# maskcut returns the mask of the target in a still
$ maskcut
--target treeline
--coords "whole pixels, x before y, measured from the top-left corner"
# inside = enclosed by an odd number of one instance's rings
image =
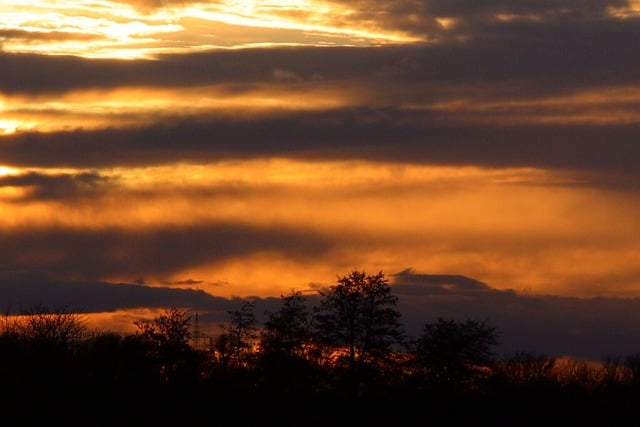
[[[130,386],[169,385],[198,386],[206,396],[228,401],[287,400],[326,402],[394,403],[413,410],[426,408],[453,419],[476,415],[481,411],[496,424],[508,423],[509,410],[529,411],[534,420],[541,409],[559,408],[576,410],[575,417],[584,414],[586,422],[603,413],[620,415],[640,402],[640,355],[604,358],[599,364],[576,360],[561,361],[529,350],[500,356],[495,353],[500,333],[484,319],[453,320],[440,318],[433,322],[426,322],[420,336],[411,338],[405,336],[400,312],[396,308],[397,300],[382,271],[372,275],[355,270],[337,280],[335,285],[319,292],[319,304],[310,308],[303,293],[296,291],[282,296],[279,310],[267,313],[262,325],[256,321],[254,302],[244,301],[237,310],[231,311],[219,334],[210,338],[194,332],[192,315],[187,309],[172,307],[156,318],[135,322],[136,332],[127,334],[88,330],[81,315],[64,310],[36,307],[16,317],[5,316],[0,337],[0,381],[3,385]],[[526,419],[512,424],[526,425]]]

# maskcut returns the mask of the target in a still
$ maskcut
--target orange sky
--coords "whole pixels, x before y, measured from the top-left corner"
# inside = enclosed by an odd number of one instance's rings
[[[0,8],[0,274],[39,274],[52,280],[142,284],[158,288],[196,289],[221,297],[277,296],[292,289],[314,289],[355,268],[395,273],[408,269],[424,274],[468,276],[499,290],[514,290],[523,295],[640,297],[640,144],[640,60],[630,40],[639,35],[640,2],[609,0],[587,7],[582,0],[508,3],[499,2],[291,0],[280,2],[250,1],[3,1]],[[115,304],[109,310],[132,308]]]
[[[78,184],[75,195],[55,194],[66,189],[52,189],[49,197],[35,185],[2,186],[2,228],[18,235],[21,231],[46,235],[46,229],[95,232],[116,229],[122,232],[124,244],[139,233],[182,228],[188,236],[191,229],[232,226],[300,233],[299,237],[287,236],[291,241],[278,242],[278,233],[274,233],[272,244],[264,243],[227,258],[223,248],[209,259],[182,262],[169,269],[146,260],[148,248],[129,244],[132,267],[115,265],[120,257],[117,242],[112,243],[113,261],[106,254],[95,254],[113,265],[114,272],[100,271],[100,277],[115,281],[131,281],[140,276],[151,285],[190,279],[203,281],[201,287],[219,296],[275,295],[356,268],[394,272],[410,267],[420,271],[461,273],[481,279],[497,287],[565,295],[635,295],[634,281],[618,281],[614,289],[608,281],[612,271],[621,272],[633,267],[638,255],[635,241],[628,234],[640,232],[637,217],[640,200],[634,193],[590,188],[573,177],[534,169],[492,169],[465,167],[433,167],[417,165],[354,161],[317,163],[273,159],[214,163],[210,165],[182,164],[154,167],[101,170],[101,182]],[[43,237],[43,246],[32,255],[47,249],[59,253],[41,261],[44,268],[53,268],[60,258],[68,260],[78,248],[72,243],[49,242]],[[89,264],[74,272],[91,278],[94,273]],[[62,177],[77,171],[31,171]],[[5,170],[4,179],[20,176],[20,170]],[[194,241],[192,246],[208,248],[216,243]],[[307,233],[322,243],[304,241]],[[285,244],[289,243],[297,248],[289,254]],[[171,240],[162,243],[170,253]]]

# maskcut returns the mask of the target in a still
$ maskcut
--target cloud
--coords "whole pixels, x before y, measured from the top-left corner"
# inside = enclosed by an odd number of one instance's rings
[[[101,187],[109,181],[109,178],[94,172],[47,174],[34,171],[15,175],[0,176],[0,188],[5,187],[21,187],[27,190],[26,194],[18,200],[60,200],[77,198],[87,195],[94,195],[102,192]]]
[[[461,275],[434,275],[416,274],[411,268],[397,273],[393,274],[394,285],[393,290],[397,293],[405,295],[426,296],[444,295],[458,293],[466,294],[471,293],[490,292],[491,288],[486,284]]]
[[[115,3],[130,5],[134,7],[138,8],[143,11],[150,12],[160,8],[167,7],[183,6],[193,4],[204,4],[206,3],[217,4],[221,2],[218,0],[210,1],[192,0],[114,0]]]
[[[228,306],[227,299],[213,296],[201,290],[154,287],[131,283],[118,283],[65,280],[60,280],[42,273],[23,271],[2,271],[0,275],[0,298],[3,302],[2,310],[17,313],[40,305],[51,308],[65,308],[84,313],[99,312],[138,308],[163,308],[171,306],[187,306],[197,309],[205,308],[213,310]]]
[[[637,17],[624,20],[580,21],[566,21],[536,24],[520,23],[485,24],[478,30],[478,35],[463,42],[456,41],[400,46],[360,47],[288,47],[206,51],[198,53],[157,55],[156,60],[140,60],[86,59],[68,56],[0,53],[0,64],[4,75],[0,82],[0,91],[7,94],[31,94],[54,93],[83,89],[105,89],[130,86],[193,87],[216,84],[246,84],[269,83],[282,85],[291,84],[291,79],[274,79],[274,69],[296,77],[296,81],[318,82],[317,76],[322,76],[325,83],[340,82],[377,89],[385,96],[392,95],[396,87],[412,87],[419,83],[432,90],[442,84],[472,86],[491,83],[514,95],[565,92],[579,88],[628,83],[635,83],[640,61],[630,40],[637,39],[640,33]],[[428,98],[432,92],[419,90],[419,95]]]
[[[0,42],[6,41],[12,39],[18,39],[22,41],[87,41],[104,39],[103,37],[95,34],[63,31],[33,31],[18,29],[0,29]]]
[[[335,0],[331,3],[345,6],[350,9],[349,21],[366,22],[373,27],[404,31],[422,36],[429,40],[435,40],[441,42],[449,40],[454,41],[462,38],[466,40],[483,37],[482,31],[488,29],[486,25],[512,27],[513,21],[520,24],[533,22],[542,33],[546,24],[560,22],[588,22],[613,20],[609,12],[611,8],[626,8],[629,4],[627,0],[613,0],[594,2],[587,0],[543,0],[527,0],[515,2],[500,0],[467,1],[463,0],[391,0],[383,1],[361,0],[353,1]],[[441,24],[443,19],[453,19],[455,24],[452,28]]]
[[[399,307],[404,316],[404,321],[409,335],[416,336],[421,333],[425,322],[433,322],[439,317],[462,320],[468,318],[484,320],[499,332],[499,353],[513,353],[517,351],[533,351],[555,357],[566,355],[596,360],[607,355],[625,355],[639,351],[640,333],[640,298],[579,298],[520,294],[510,290],[496,290],[485,284],[463,276],[419,274],[409,270],[391,276],[392,289],[399,298]]]
[[[189,285],[197,285],[205,283],[203,280],[185,279],[187,280],[169,281],[163,281],[162,283],[166,285],[176,285],[180,286]]]
[[[49,272],[61,277],[78,277],[89,279],[100,277],[127,277],[150,276],[162,278],[189,267],[195,267],[205,263],[211,265],[236,258],[259,253],[280,254],[294,260],[308,260],[319,256],[332,248],[330,240],[312,231],[301,228],[282,226],[262,226],[228,222],[213,222],[205,224],[178,226],[157,226],[150,228],[122,229],[105,226],[95,229],[80,229],[73,227],[62,227],[0,230],[0,268]]]
[[[0,274],[0,309],[4,315],[18,314],[39,307],[58,309],[85,314],[89,316],[93,313],[116,313],[120,320],[103,327],[108,330],[129,332],[133,329],[133,321],[144,316],[138,310],[153,309],[159,312],[169,307],[180,307],[199,313],[199,320],[204,331],[213,334],[219,330],[220,323],[229,321],[229,311],[238,309],[243,302],[248,299],[256,301],[255,314],[259,322],[265,321],[265,311],[275,312],[279,307],[280,298],[261,298],[249,297],[247,299],[219,297],[193,287],[153,286],[137,283],[77,280],[63,280],[42,272],[23,270],[2,270]],[[148,320],[154,315],[149,314]]]
[[[235,121],[217,119],[225,110],[180,108],[137,112],[133,103],[120,118],[141,121],[137,127],[116,127],[39,134],[34,132],[0,137],[0,163],[27,166],[96,166],[162,164],[175,158],[186,161],[231,159],[271,156],[318,158],[338,157],[416,161],[432,164],[475,164],[492,167],[525,166],[606,171],[620,170],[633,174],[637,153],[640,57],[630,40],[640,39],[638,20],[572,18],[565,21],[491,23],[474,38],[437,44],[367,48],[289,48],[247,49],[161,56],[156,60],[93,60],[70,57],[0,53],[0,90],[8,96],[2,110],[24,116],[43,114],[42,97],[49,99],[51,105],[64,105],[63,95],[96,90],[108,92],[135,87],[198,90],[199,98],[237,101]],[[281,100],[292,92],[307,100],[324,92],[327,98],[340,98],[341,106],[312,111],[302,108],[283,110],[256,117],[247,111],[260,99]],[[104,108],[98,113],[82,104],[52,113],[46,123],[82,123],[93,114],[103,114],[104,121],[115,118],[113,109]],[[12,99],[35,99],[31,106],[11,110]],[[483,9],[506,8],[508,3],[482,2]],[[451,13],[465,14],[463,3],[451,7]],[[555,11],[560,3],[545,2],[543,6]],[[533,3],[526,3],[517,13],[526,13]],[[579,1],[565,7],[578,11]],[[242,109],[242,94],[249,95]],[[387,5],[403,8],[404,3]]]
[[[537,14],[544,16],[578,17],[593,16],[599,17],[608,16],[607,12],[610,7],[624,7],[628,5],[628,0],[609,0],[594,2],[587,0],[524,0],[516,2],[505,0],[484,0],[472,2],[461,0],[427,0],[428,10],[436,16],[457,17],[478,16],[504,14],[520,15]]]
[[[113,129],[48,133],[21,133],[0,137],[0,164],[27,167],[75,167],[82,168],[159,165],[180,162],[206,163],[232,159],[251,159],[273,157],[314,160],[363,160],[417,163],[428,165],[470,165],[482,167],[531,167],[623,175],[620,182],[634,182],[638,175],[636,159],[640,156],[640,147],[636,142],[640,136],[640,125],[523,125],[519,126],[444,124],[426,114],[407,115],[401,110],[352,109],[316,113],[301,113],[272,118],[257,118],[250,120],[183,120],[173,123],[130,129]]]

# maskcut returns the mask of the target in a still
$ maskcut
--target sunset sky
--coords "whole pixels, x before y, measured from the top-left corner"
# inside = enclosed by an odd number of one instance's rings
[[[572,302],[564,309],[596,301],[637,304],[640,287],[640,0],[338,0],[234,1],[146,0],[44,1],[0,0],[0,287],[2,310],[13,311],[30,304],[76,304],[121,322],[188,298],[277,297],[293,289],[312,292],[354,269],[386,272],[392,284],[430,289],[436,281],[444,293],[476,283],[490,293],[514,298]],[[640,318],[623,326],[640,337]],[[133,297],[137,290],[148,292],[147,297]]]

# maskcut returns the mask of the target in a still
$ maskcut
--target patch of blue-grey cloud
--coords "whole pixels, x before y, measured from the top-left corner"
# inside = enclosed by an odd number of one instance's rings
[[[106,188],[110,188],[113,180],[96,172],[62,173],[45,173],[33,171],[28,171],[23,173],[0,176],[0,188],[7,187],[14,187],[21,188],[26,190],[25,194],[20,198],[9,199],[10,201],[19,202],[37,200],[64,200],[95,196],[104,192]]]
[[[555,357],[568,356],[597,360],[608,355],[626,355],[638,352],[640,339],[640,298],[579,298],[548,295],[523,294],[508,290],[497,290],[484,283],[463,276],[423,274],[404,270],[393,277],[393,289],[399,297],[399,304],[411,332],[421,333],[420,324],[425,321],[435,321],[438,317],[459,319],[472,318],[483,320],[496,328],[500,335],[499,351],[506,353],[514,353],[520,351],[533,351]]]
[[[230,260],[259,253],[269,252],[303,263],[325,255],[338,245],[338,241],[304,227],[282,226],[261,226],[225,221],[214,221],[209,223],[180,226],[155,226],[151,228],[140,227],[134,230],[112,227],[104,227],[97,229],[78,229],[74,227],[36,227],[24,230],[0,230],[0,270],[36,271],[60,278],[76,277],[89,280],[104,277],[144,277],[151,276],[161,279],[183,269],[206,264],[214,265]],[[43,253],[54,254],[43,257]]]

